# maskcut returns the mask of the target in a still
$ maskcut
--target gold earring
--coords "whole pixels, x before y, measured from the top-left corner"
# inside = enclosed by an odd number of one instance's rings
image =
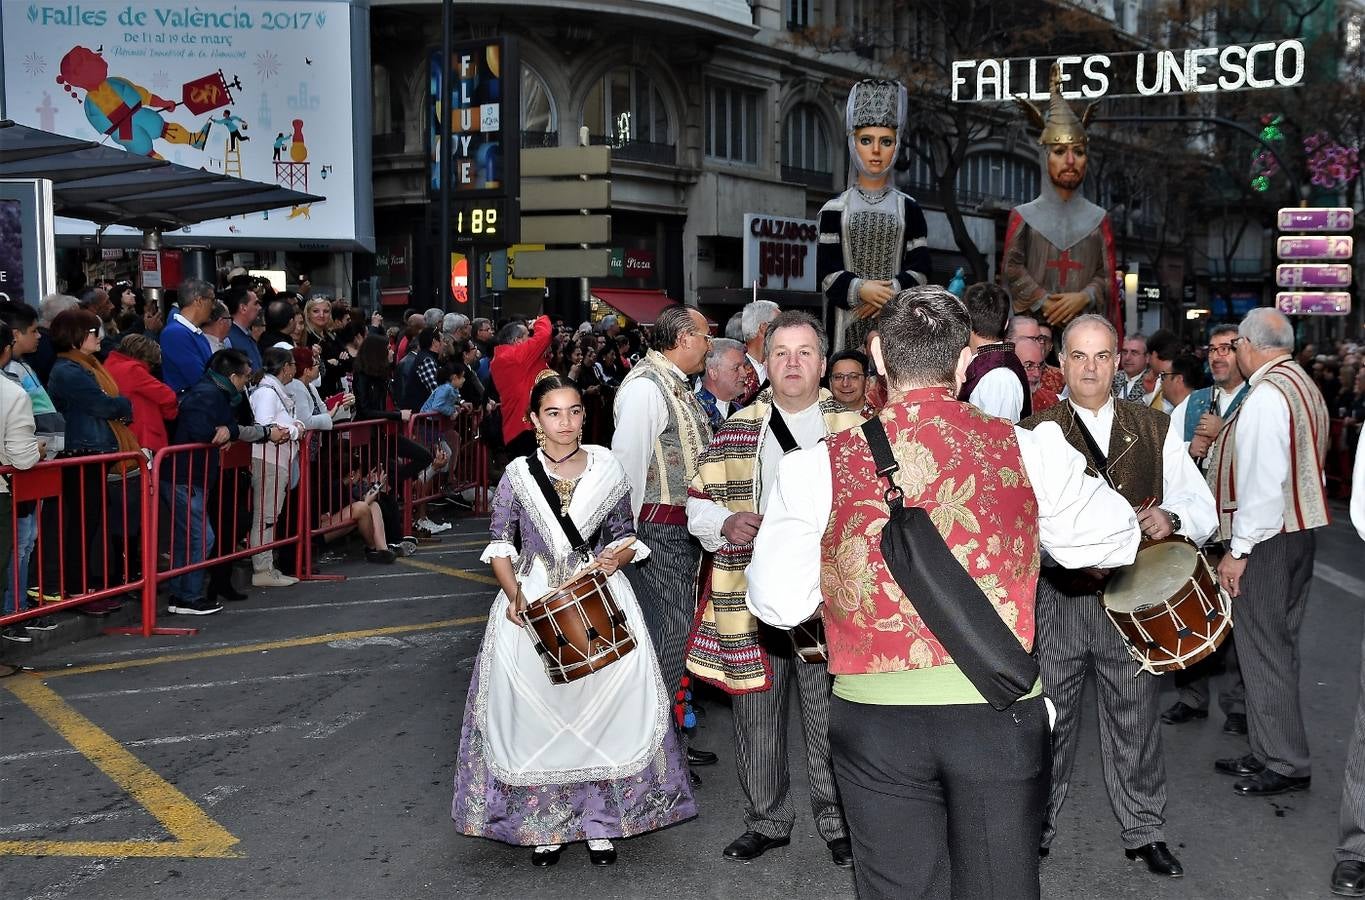
[[[546,439],[544,431],[538,426],[535,427],[535,440],[538,447],[543,450],[546,444]]]

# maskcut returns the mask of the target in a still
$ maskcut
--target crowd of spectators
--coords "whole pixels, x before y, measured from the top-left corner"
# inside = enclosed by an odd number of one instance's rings
[[[384,564],[414,552],[418,541],[450,527],[424,515],[406,535],[400,500],[406,482],[452,471],[461,446],[461,418],[498,413],[487,359],[493,352],[492,323],[434,310],[412,317],[422,325],[409,331],[385,328],[383,317],[316,293],[276,292],[264,281],[239,274],[220,288],[192,278],[170,293],[164,310],[129,285],[100,283],[74,294],[51,294],[36,306],[0,302],[0,429],[0,464],[25,471],[45,460],[59,460],[55,497],[11,504],[11,479],[0,479],[0,550],[4,558],[4,614],[82,596],[105,594],[76,608],[85,615],[106,616],[128,599],[116,590],[140,579],[142,564],[142,504],[149,495],[164,506],[170,523],[159,566],[177,571],[166,583],[173,614],[206,615],[221,611],[222,601],[243,599],[230,562],[181,571],[207,559],[252,550],[250,586],[265,589],[293,586],[294,546],[286,542],[299,519],[300,472],[307,466],[316,484],[336,487],[336,502],[324,502],[318,489],[309,511],[322,545],[357,534],[367,561]],[[327,432],[348,419],[388,419],[405,424],[418,411],[443,413],[440,427],[418,441],[400,436],[389,450],[362,452],[324,444]],[[158,450],[179,445],[227,445],[249,444],[237,467],[220,466],[220,449],[174,452],[161,467],[155,492],[148,494],[149,463]],[[31,642],[33,632],[57,627],[53,615],[40,615],[2,629],[6,641]],[[432,498],[425,508],[469,509],[468,497],[454,491]]]

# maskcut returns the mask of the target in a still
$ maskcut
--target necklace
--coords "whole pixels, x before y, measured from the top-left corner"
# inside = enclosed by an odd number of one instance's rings
[[[855,188],[864,200],[871,204],[876,204],[886,197],[890,190],[889,184],[873,191],[868,190],[859,185]]]
[[[581,445],[575,447],[575,449],[561,458],[557,459],[552,456],[542,448],[542,452],[548,461],[556,465],[561,464],[576,455],[581,449]]]

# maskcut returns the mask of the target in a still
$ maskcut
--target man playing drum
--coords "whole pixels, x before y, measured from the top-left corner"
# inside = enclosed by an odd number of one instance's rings
[[[1104,777],[1129,859],[1142,859],[1152,873],[1180,877],[1184,869],[1165,844],[1165,771],[1160,739],[1157,678],[1139,673],[1123,636],[1108,618],[1098,596],[1103,582],[1102,573],[1069,570],[1045,563],[1037,590],[1037,655],[1045,692],[1058,707],[1053,736],[1052,786],[1040,851],[1046,856],[1055,835],[1057,818],[1069,787],[1079,736],[1083,692],[1088,669],[1096,671]],[[1218,524],[1211,491],[1185,448],[1182,429],[1163,413],[1134,402],[1113,400],[1111,390],[1117,362],[1117,334],[1111,322],[1097,315],[1084,315],[1072,321],[1063,332],[1061,362],[1070,399],[1021,423],[1031,429],[1052,422],[1061,428],[1069,443],[1086,458],[1089,472],[1105,478],[1138,511],[1138,520],[1146,540],[1159,540],[1177,533],[1200,545],[1214,532]],[[1153,596],[1155,605],[1169,598]]]
[[[746,571],[781,459],[789,450],[814,446],[828,434],[860,425],[864,418],[848,410],[820,386],[827,346],[824,330],[814,318],[803,312],[785,311],[768,325],[763,356],[770,383],[749,405],[722,424],[702,458],[687,501],[688,529],[713,556],[708,594],[689,648],[688,667],[696,676],[732,694],[737,764],[746,801],[744,833],[723,850],[726,858],[748,860],[787,843],[796,817],[791,799],[786,744],[793,686],[799,698],[816,826],[838,866],[852,865],[852,854],[830,767],[828,730],[830,682],[824,661],[806,662],[796,656],[790,637],[758,622],[746,607]]]

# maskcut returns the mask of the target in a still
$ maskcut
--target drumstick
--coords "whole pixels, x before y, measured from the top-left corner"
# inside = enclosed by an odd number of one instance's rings
[[[575,575],[574,578],[578,578],[596,571],[601,568],[601,564],[595,558],[589,565]],[[619,558],[620,554],[634,545],[636,538],[630,537],[613,551],[612,555]]]

